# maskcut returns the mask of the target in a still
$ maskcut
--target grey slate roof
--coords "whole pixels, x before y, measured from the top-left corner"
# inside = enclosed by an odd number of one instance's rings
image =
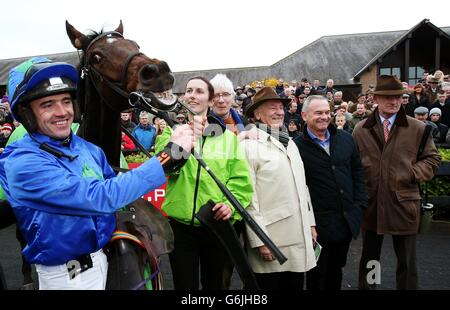
[[[385,32],[326,36],[322,37],[303,48],[272,65],[272,75],[283,77],[285,80],[298,79],[305,77],[309,79],[319,79],[323,85],[328,78],[333,78],[335,85],[340,85],[353,84],[351,78],[377,54],[388,45],[402,34],[405,31],[393,31],[391,32]]]
[[[385,51],[391,47],[406,34],[417,26],[409,30],[384,32],[324,36],[270,66],[239,68],[214,69],[208,70],[175,72],[175,78],[174,93],[183,93],[187,80],[191,77],[198,75],[211,78],[218,73],[226,74],[233,82],[235,86],[244,85],[254,80],[260,80],[271,77],[282,78],[288,81],[305,77],[309,79],[320,79],[323,85],[328,78],[333,78],[335,85],[343,85],[354,84],[353,78]],[[0,60],[0,85],[5,85],[9,69],[30,58],[32,56],[19,58]],[[56,61],[65,61],[74,65],[78,64],[78,52],[69,52],[60,54],[42,55]],[[439,28],[446,34],[450,36],[450,27]]]

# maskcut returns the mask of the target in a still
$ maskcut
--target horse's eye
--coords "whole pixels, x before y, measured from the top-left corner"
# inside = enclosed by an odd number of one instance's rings
[[[101,62],[102,58],[100,55],[96,54],[95,53],[92,57],[92,61],[96,64],[99,64]]]

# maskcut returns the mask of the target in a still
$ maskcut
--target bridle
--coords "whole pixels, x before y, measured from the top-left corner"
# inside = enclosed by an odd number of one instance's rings
[[[92,83],[96,89],[98,94],[105,103],[112,108],[108,103],[108,100],[106,100],[100,91],[97,86],[98,82],[106,84],[109,88],[129,103],[130,92],[129,94],[126,90],[127,84],[127,78],[128,68],[130,64],[134,57],[139,56],[144,54],[139,51],[132,53],[128,55],[121,72],[121,78],[120,82],[114,82],[107,78],[103,75],[93,66],[89,64],[89,60],[87,56],[90,48],[97,42],[101,39],[107,37],[118,37],[124,39],[123,35],[121,33],[114,31],[109,31],[101,34],[95,38],[90,42],[88,46],[85,50],[85,55],[81,71],[81,79],[85,79],[86,76],[89,77]],[[86,78],[86,84],[88,81]]]
[[[104,83],[110,89],[121,97],[121,98],[127,100],[128,108],[138,108],[149,112],[155,114],[174,110],[179,103],[176,96],[172,96],[173,99],[165,101],[160,97],[151,92],[145,93],[145,94],[138,90],[130,93],[126,90],[127,86],[127,74],[129,65],[134,58],[144,54],[139,51],[137,51],[128,55],[123,67],[121,74],[121,78],[120,82],[114,82],[102,75],[95,67],[90,64],[87,56],[90,49],[96,42],[105,37],[116,37],[124,39],[123,35],[116,31],[109,31],[101,34],[93,39],[89,44],[85,50],[85,55],[81,70],[81,78],[86,80],[86,89],[90,79],[101,99],[107,105],[113,110],[117,108],[112,107],[103,95],[98,86],[98,83]],[[88,79],[85,79],[87,75]]]

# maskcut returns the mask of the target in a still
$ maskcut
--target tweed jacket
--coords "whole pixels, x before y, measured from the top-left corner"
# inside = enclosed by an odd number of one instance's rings
[[[362,163],[365,173],[368,191],[368,208],[364,211],[362,228],[376,232],[380,234],[409,235],[417,233],[420,220],[420,195],[418,183],[431,180],[437,170],[441,160],[430,134],[423,152],[417,161],[419,147],[425,128],[425,124],[406,115],[404,109],[400,108],[386,143],[384,139],[383,130],[377,107],[370,117],[360,122],[353,131],[353,135],[360,153]]]

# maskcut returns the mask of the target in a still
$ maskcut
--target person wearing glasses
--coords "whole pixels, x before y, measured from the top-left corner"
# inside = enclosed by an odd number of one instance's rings
[[[231,80],[228,79],[226,75],[222,74],[217,74],[214,78],[210,80],[210,81],[214,88],[215,93],[213,98],[213,102],[212,108],[210,113],[218,118],[218,119],[226,128],[232,132],[237,135],[243,131],[245,125],[243,121],[241,116],[231,107],[235,102],[235,94]]]
[[[212,178],[199,164],[192,154],[178,174],[168,174],[168,180],[166,196],[162,208],[167,213],[174,235],[174,249],[169,255],[175,290],[199,290],[200,282],[203,290],[216,290],[224,288],[224,272],[225,264],[229,260],[227,252],[209,228],[202,226],[195,215],[210,199],[216,204],[213,208],[214,218],[219,221],[225,221],[230,220],[232,224],[241,219],[240,215],[236,212]],[[239,143],[237,136],[231,131],[226,129],[225,123],[217,115],[227,116],[229,110],[227,101],[232,97],[232,88],[226,90],[222,89],[216,93],[212,84],[203,77],[193,77],[187,82],[184,100],[197,115],[194,118],[189,114],[190,122],[194,121],[194,128],[200,122],[204,129],[202,135],[197,136],[195,147],[196,152],[201,155],[212,171],[244,207],[248,206],[252,198],[253,190],[251,182],[249,166],[245,158],[245,154]],[[169,140],[173,132],[172,128],[166,127],[162,134],[156,138],[155,152],[159,152]],[[217,98],[221,103],[216,108],[216,113],[212,113],[209,107],[213,107]]]

